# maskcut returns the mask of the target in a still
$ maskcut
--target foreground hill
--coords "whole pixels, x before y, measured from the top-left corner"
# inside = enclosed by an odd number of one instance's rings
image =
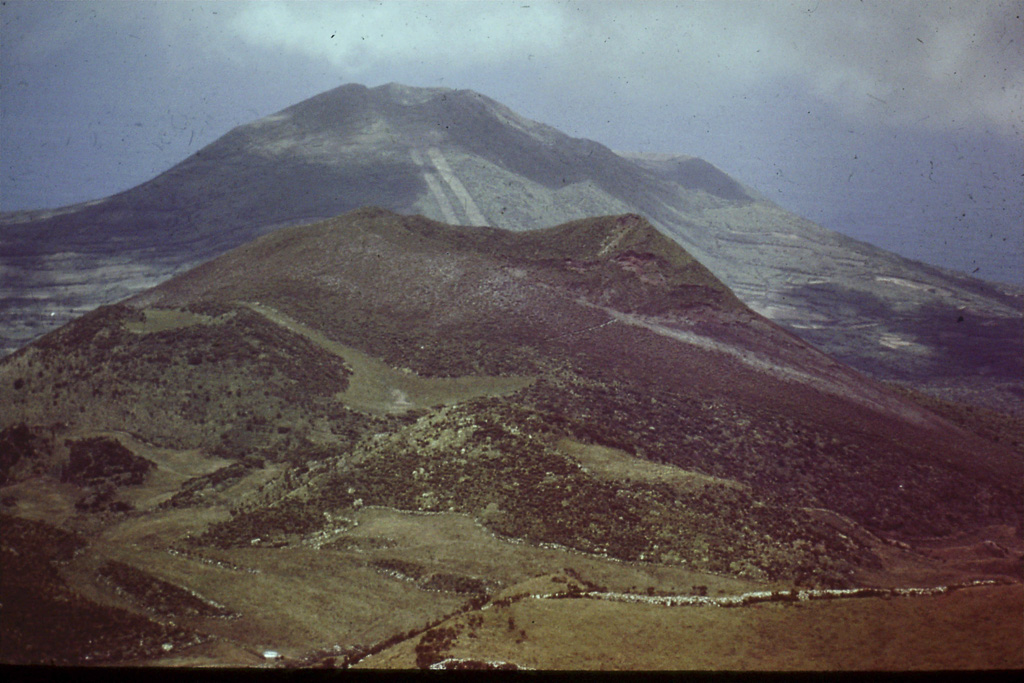
[[[1012,426],[947,406],[943,417],[847,368],[751,310],[687,252],[637,215],[592,218],[529,233],[450,225],[363,208],[319,224],[278,230],[127,301],[98,309],[0,361],[0,491],[5,511],[3,600],[13,636],[4,640],[3,661],[255,664],[269,648],[298,663],[351,663],[427,665],[458,651],[521,652],[524,665],[565,665],[531,638],[585,612],[586,629],[605,622],[667,628],[662,610],[687,604],[748,606],[797,594],[743,594],[803,587],[821,598],[853,585],[876,587],[862,598],[882,602],[895,587],[1020,579],[1022,458]],[[1020,584],[963,589],[985,604],[1014,604]],[[1001,637],[989,664],[1014,663],[1000,611],[984,633]],[[921,596],[904,618],[924,624],[941,597]],[[662,666],[688,668],[665,641],[655,648]],[[65,623],[59,643],[46,640],[52,619]],[[610,613],[578,602],[618,600]],[[644,666],[640,652],[617,666]]]
[[[695,256],[752,308],[864,372],[996,406],[1019,405],[1024,335],[1022,291],[913,262],[823,229],[764,200],[703,160],[679,156],[627,156],[521,117],[499,103],[471,91],[389,85],[369,89],[359,85],[345,85],[234,130],[153,180],[118,195],[55,211],[10,213],[0,218],[5,292],[0,304],[0,338],[8,351],[100,304],[112,303],[277,227],[327,218],[369,204],[456,224],[533,229],[594,215],[638,212]]]

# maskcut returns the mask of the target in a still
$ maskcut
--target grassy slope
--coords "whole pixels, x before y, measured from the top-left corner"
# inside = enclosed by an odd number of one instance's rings
[[[197,635],[188,629],[155,622],[141,614],[118,607],[99,604],[85,597],[68,584],[61,574],[60,567],[68,562],[75,551],[87,545],[83,539],[45,524],[3,515],[0,520],[3,526],[3,539],[0,545],[4,578],[0,585],[0,602],[3,606],[1,621],[3,636],[0,640],[0,661],[9,664],[38,664],[67,665],[87,663],[110,664],[140,657],[155,658],[172,648],[194,644]]]
[[[691,670],[880,670],[1017,669],[1024,665],[1024,633],[1017,627],[1024,604],[1024,593],[1019,585],[961,590],[935,597],[850,599],[804,603],[765,604],[731,609],[629,605],[591,600],[525,600],[511,605],[463,615],[437,627],[446,630],[446,639],[419,636],[363,661],[358,666],[372,668],[413,668],[425,642],[443,642],[431,657],[507,662],[536,669]]]
[[[1010,506],[1013,493],[1002,484],[1021,475],[1021,463],[999,447],[957,432],[917,429],[790,382],[780,381],[719,356],[614,324],[597,306],[644,313],[684,312],[702,328],[726,339],[745,327],[727,313],[744,309],[680,248],[634,217],[592,219],[533,233],[475,232],[367,209],[333,222],[274,234],[160,289],[156,296],[165,306],[198,298],[226,301],[255,297],[299,321],[313,322],[329,337],[347,342],[397,367],[408,367],[425,377],[476,374],[541,374],[564,370],[571,376],[543,399],[561,403],[561,413],[575,411],[587,428],[605,431],[611,443],[652,457],[778,490],[793,500],[810,488],[809,504],[839,500],[845,513],[876,528],[911,535],[945,533],[951,521],[915,513],[946,502],[956,507],[952,520],[973,514],[974,501],[998,500],[979,513],[988,521],[1006,522],[994,508]],[[794,341],[771,327],[743,341],[781,350]],[[989,482],[980,490],[960,475],[981,461],[988,465]],[[651,392],[664,396],[685,427],[645,402]],[[836,482],[850,482],[837,496]],[[734,433],[734,424],[753,426]]]
[[[608,581],[663,587],[691,576],[694,585],[727,581],[705,572],[782,585],[842,585],[852,581],[897,581],[878,542],[848,532],[858,524],[903,538],[1020,523],[1019,461],[989,439],[926,420],[919,424],[757,369],[738,359],[613,320],[605,309],[689,324],[708,337],[819,371],[821,358],[772,325],[761,322],[689,256],[636,217],[593,219],[534,233],[478,232],[367,210],[311,227],[279,231],[123,305],[102,308],[0,363],[0,422],[5,505],[24,516],[62,521],[93,539],[84,560],[66,569],[77,588],[114,608],[101,580],[141,569],[158,581],[195,590],[241,618],[189,617],[196,631],[214,635],[243,661],[261,647],[279,647],[298,659],[319,648],[364,646],[414,630],[499,587],[572,564]],[[95,436],[113,440],[157,465],[143,482],[120,487],[117,469],[82,484],[51,482],[75,443]],[[463,534],[430,536],[439,519],[415,528],[433,543],[403,545],[392,530],[360,537],[355,522],[378,510],[370,505],[478,519],[481,536],[455,556],[441,552]],[[515,550],[502,561],[451,567],[493,543]],[[501,568],[544,543],[558,545],[516,574]],[[314,614],[325,590],[343,636]],[[1014,572],[1012,557],[974,568],[975,574]],[[846,527],[803,508],[827,507],[854,520]],[[417,573],[409,581],[386,574],[389,566]],[[405,606],[380,612],[368,604]]]

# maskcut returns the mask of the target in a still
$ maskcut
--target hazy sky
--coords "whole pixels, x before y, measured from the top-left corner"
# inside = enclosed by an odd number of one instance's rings
[[[0,6],[0,206],[4,210],[51,207],[104,196],[147,180],[231,129],[345,82],[474,88],[526,116],[619,150],[686,153],[703,157],[782,205],[825,225],[906,255],[1000,280],[1024,282],[1024,2],[972,1],[547,2],[535,0],[512,2],[28,2],[4,0]]]

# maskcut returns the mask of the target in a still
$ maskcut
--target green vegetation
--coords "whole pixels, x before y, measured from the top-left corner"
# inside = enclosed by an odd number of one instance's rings
[[[16,479],[16,468],[21,463],[23,469],[28,468],[29,472],[52,454],[53,446],[52,442],[40,433],[42,430],[33,429],[22,422],[5,427],[0,432],[0,487]]]
[[[890,389],[930,410],[966,430],[993,442],[1004,444],[1024,456],[1024,415],[1011,415],[980,407],[941,399],[892,382]]]
[[[253,467],[262,467],[263,461],[256,457],[252,457],[246,462],[236,462],[208,474],[187,479],[173,496],[160,505],[164,508],[178,508],[195,506],[202,504],[204,495],[209,490],[222,491],[249,473]]]
[[[416,647],[416,668],[429,668],[429,666],[446,658],[447,651],[459,635],[457,630],[452,627],[440,627],[430,630],[422,635]]]
[[[360,443],[358,460],[344,460],[314,485],[303,484],[303,495],[286,496],[273,505],[241,506],[230,520],[211,527],[196,543],[244,548],[255,538],[295,539],[315,533],[325,526],[325,512],[333,514],[352,508],[354,502],[413,510],[462,512],[472,514],[500,536],[554,544],[627,560],[683,563],[696,569],[769,579],[789,577],[811,585],[846,586],[851,565],[873,562],[871,555],[848,541],[842,541],[804,514],[772,504],[744,489],[708,483],[682,487],[650,482],[607,482],[587,474],[557,449],[549,424],[536,414],[499,399],[479,399],[459,407],[437,412],[387,436]],[[417,580],[421,576],[408,568],[394,569]]]
[[[196,616],[201,617],[225,617],[232,616],[230,612],[222,607],[201,599],[190,592],[146,573],[122,562],[108,561],[98,569],[98,575],[115,586],[117,590],[145,608],[166,617]]]
[[[3,531],[0,549],[2,556],[3,580],[0,584],[0,602],[3,606],[3,636],[0,640],[0,660],[7,664],[37,664],[70,665],[117,663],[136,658],[156,659],[171,649],[196,642],[196,634],[184,628],[161,624],[119,608],[101,605],[85,598],[64,581],[58,567],[86,544],[81,538],[43,523],[2,515],[0,519]]]
[[[775,505],[828,508],[848,516],[869,528],[910,537],[947,535],[960,520],[975,524],[1015,524],[1024,507],[1015,492],[1015,484],[994,477],[982,479],[964,469],[947,467],[920,444],[904,443],[878,435],[844,433],[821,421],[787,415],[772,405],[761,406],[673,394],[653,388],[642,390],[601,369],[589,371],[593,379],[538,384],[521,394],[522,400],[537,410],[539,423],[559,426],[580,441],[613,447],[649,460],[746,484],[770,495]],[[936,516],[935,509],[947,512]]]
[[[348,371],[340,358],[283,329],[244,307],[233,309],[215,308],[218,312],[211,323],[177,327],[147,334],[129,333],[124,327],[136,314],[124,305],[101,308],[40,340],[37,364],[42,368],[32,384],[46,385],[45,394],[19,395],[11,406],[30,420],[61,421],[69,425],[87,425],[92,431],[129,429],[143,432],[151,443],[176,448],[215,447],[223,442],[228,449],[257,445],[264,450],[285,451],[303,442],[303,437],[315,429],[311,416],[342,416],[338,429],[346,429],[343,407],[336,404],[332,397],[346,388]],[[240,432],[253,435],[249,440],[239,438]]]
[[[25,522],[4,547],[20,551],[33,534],[48,540],[16,561],[37,573],[45,624],[59,617],[65,598],[107,633],[138,620],[142,644],[129,646],[113,635],[104,655],[69,636],[64,662],[152,656],[154,639],[193,643],[196,623],[252,647],[261,633],[282,635],[340,665],[401,645],[418,665],[438,663],[487,628],[466,615],[466,629],[437,619],[476,610],[492,598],[504,639],[525,650],[537,638],[515,610],[528,608],[531,582],[569,563],[594,570],[593,581],[567,568],[541,588],[571,602],[589,591],[643,586],[650,596],[707,593],[757,584],[777,591],[753,609],[793,602],[792,586],[839,587],[968,573],[1005,575],[1017,561],[1024,509],[1017,423],[912,397],[963,429],[956,429],[859,380],[749,311],[689,255],[636,216],[599,218],[528,234],[460,228],[369,210],[315,226],[279,231],[126,303],[98,309],[0,363],[0,481],[5,509],[21,515],[57,519],[93,535],[88,541]],[[317,619],[263,614],[264,604],[316,606],[330,592],[346,637],[332,646]],[[918,539],[956,533],[980,545],[959,563],[911,551]],[[137,615],[90,603],[67,586],[57,566],[76,542],[91,554],[61,570]],[[842,397],[819,390],[833,369],[861,396]],[[26,632],[13,639],[26,662],[40,634]],[[698,346],[657,331],[677,328],[708,342]],[[486,547],[515,567],[468,556]],[[5,563],[3,588],[14,591],[37,579],[11,580]],[[182,565],[163,572],[169,550]],[[1000,556],[981,556],[991,538]]]
[[[481,661],[502,660],[535,669],[758,671],[867,671],[1017,669],[1024,665],[1022,633],[1018,623],[1024,600],[1020,585],[976,588],[919,598],[864,597],[802,603],[784,599],[752,603],[728,609],[625,604],[591,599],[515,600],[482,612],[470,612],[443,623],[432,636],[403,641],[360,663],[367,668],[413,668],[448,658]]]
[[[489,582],[473,577],[463,576],[445,572],[431,572],[420,564],[395,558],[387,558],[372,562],[373,566],[386,573],[417,582],[418,586],[425,590],[429,590],[478,595],[487,595],[491,587]]]
[[[210,324],[213,320],[208,316],[199,315],[185,310],[167,309],[150,309],[142,311],[138,316],[132,316],[125,324],[126,329],[136,334],[148,334],[189,327],[201,324]]]
[[[60,480],[84,486],[102,483],[117,486],[139,485],[154,466],[152,462],[144,458],[138,457],[116,440],[102,437],[69,441],[70,452],[68,464],[61,471]]]

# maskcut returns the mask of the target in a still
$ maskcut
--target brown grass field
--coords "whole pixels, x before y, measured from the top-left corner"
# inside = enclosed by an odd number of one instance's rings
[[[737,608],[671,607],[614,603],[588,599],[564,600],[525,600],[505,607],[459,616],[451,625],[461,632],[446,652],[446,657],[505,662],[538,669],[649,670],[869,671],[985,669],[1018,669],[1024,666],[1024,593],[1020,585],[962,589],[945,595],[922,597],[841,599],[806,603],[768,603]],[[365,660],[357,666],[371,668],[412,668],[416,658],[414,639]]]

